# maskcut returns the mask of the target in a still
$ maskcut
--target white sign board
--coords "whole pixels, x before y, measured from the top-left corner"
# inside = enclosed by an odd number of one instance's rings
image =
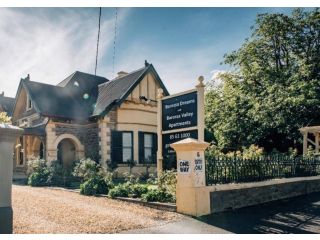
[[[191,172],[190,169],[190,161],[186,160],[178,160],[178,172],[182,174],[189,174]]]
[[[203,159],[198,158],[196,159],[195,160],[195,172],[202,172],[203,170]]]

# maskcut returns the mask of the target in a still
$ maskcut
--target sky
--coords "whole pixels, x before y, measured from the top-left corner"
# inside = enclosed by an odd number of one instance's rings
[[[176,93],[193,88],[197,83],[198,76],[203,75],[208,82],[219,72],[229,70],[229,66],[222,64],[225,54],[238,49],[251,34],[250,26],[254,25],[257,14],[271,12],[291,13],[292,8],[118,8],[117,17],[117,31],[115,49],[115,66],[113,71],[115,8],[102,8],[101,27],[97,75],[111,79],[115,77],[117,72],[122,71],[130,72],[143,67],[145,59],[154,66],[170,93]],[[30,80],[56,85],[75,71],[80,71],[94,74],[98,25],[99,8],[0,8],[0,92],[4,91],[6,96],[15,97],[20,80],[30,74]]]

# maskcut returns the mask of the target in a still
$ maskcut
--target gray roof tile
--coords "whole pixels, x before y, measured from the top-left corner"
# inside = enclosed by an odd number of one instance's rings
[[[7,112],[8,116],[12,116],[12,113],[14,105],[15,100],[14,98],[6,97],[2,95],[0,95],[0,106],[3,110],[3,111]]]

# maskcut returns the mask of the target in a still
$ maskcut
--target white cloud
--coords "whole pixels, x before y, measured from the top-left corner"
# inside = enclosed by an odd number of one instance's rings
[[[208,88],[216,87],[222,84],[221,74],[227,73],[226,72],[225,70],[216,69],[211,71],[211,80],[208,82],[207,87]]]
[[[25,77],[30,72],[31,80],[51,84],[56,84],[61,81],[76,70],[94,73],[97,31],[97,12],[71,8],[61,8],[52,12],[50,9],[40,9],[32,8],[28,11],[11,8],[0,8],[0,92],[5,90],[5,94],[14,97],[21,77]],[[142,35],[141,39],[117,51],[115,73],[121,70],[130,71],[143,67],[145,58],[153,64],[167,87],[170,93],[175,93],[194,88],[197,83],[197,78],[202,74],[205,78],[205,82],[209,82],[212,78],[211,70],[218,67],[222,58],[221,49],[216,45],[185,49],[175,49],[173,45],[168,49],[159,49],[155,46],[146,46]],[[112,78],[112,67],[110,63],[104,62],[112,56],[113,44],[114,18],[109,15],[109,19],[105,19],[107,14],[103,15],[103,20],[101,28],[99,55],[100,61],[97,74]],[[118,13],[119,38],[121,38],[121,32],[125,28],[124,24],[130,9],[121,9]]]
[[[96,50],[97,26],[98,11],[96,14],[91,11],[84,11],[80,9],[64,8],[52,12],[48,9],[28,9],[0,8],[0,91],[5,91],[6,96],[15,96],[20,79],[30,73],[31,80],[51,84],[56,84],[64,79],[70,74],[77,70],[94,73],[95,54]],[[112,19],[103,20],[101,26],[101,38],[99,50],[101,59],[110,47],[113,40],[110,36],[113,31],[114,25],[114,20]],[[126,11],[120,11],[118,18],[120,23],[126,16]]]

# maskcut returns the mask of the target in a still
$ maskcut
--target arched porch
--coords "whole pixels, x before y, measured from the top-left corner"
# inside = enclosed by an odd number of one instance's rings
[[[84,147],[80,141],[77,137],[71,134],[65,134],[58,136],[55,140],[53,145],[55,150],[56,160],[66,168],[70,168],[73,164],[73,162],[80,159],[84,157]]]

